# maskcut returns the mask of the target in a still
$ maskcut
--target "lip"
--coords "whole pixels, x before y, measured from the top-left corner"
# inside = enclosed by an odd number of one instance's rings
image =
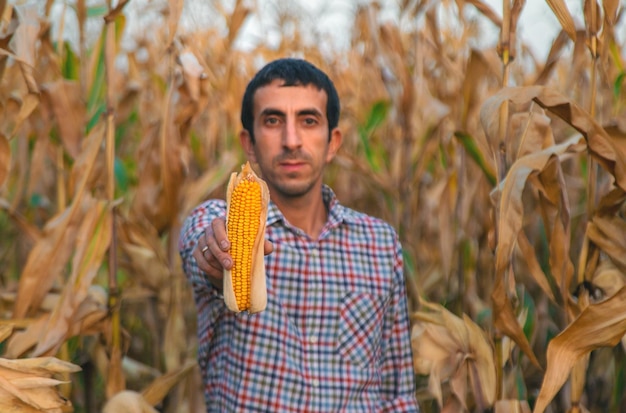
[[[279,164],[280,168],[286,171],[291,172],[297,171],[301,169],[305,166],[305,163],[300,161],[288,161],[286,162],[280,162]]]

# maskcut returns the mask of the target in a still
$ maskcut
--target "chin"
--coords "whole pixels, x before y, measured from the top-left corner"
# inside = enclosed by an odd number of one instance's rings
[[[303,183],[303,184],[281,185],[276,186],[278,192],[284,195],[284,196],[294,198],[303,196],[309,193],[312,189],[314,185]]]

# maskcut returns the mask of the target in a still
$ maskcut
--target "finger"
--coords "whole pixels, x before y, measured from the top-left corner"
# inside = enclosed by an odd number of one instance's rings
[[[196,260],[198,265],[199,269],[211,277],[217,278],[221,278],[223,273],[223,269],[220,264],[210,253],[208,249],[203,252],[199,244],[194,250],[192,254]]]
[[[264,255],[268,255],[273,252],[273,244],[270,240],[266,239],[265,238],[264,245]]]
[[[205,253],[210,264],[221,270],[226,269],[232,269],[232,260],[229,252],[228,251],[230,245],[226,236],[225,223],[223,219],[214,219],[210,226],[205,232],[205,242],[209,249]],[[225,251],[223,245],[227,246]]]
[[[227,236],[225,219],[221,218],[217,218],[212,221],[211,225],[211,229],[214,235],[216,241],[222,251],[228,251],[230,248],[230,243]]]
[[[211,256],[209,250],[199,245],[194,249],[192,254],[196,260],[198,266],[206,276],[207,280],[219,291],[223,291],[223,269],[215,257]],[[211,259],[206,259],[208,254]],[[204,253],[201,251],[204,249]]]

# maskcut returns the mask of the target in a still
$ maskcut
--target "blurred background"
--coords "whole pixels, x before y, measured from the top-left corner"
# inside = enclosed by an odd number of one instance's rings
[[[334,81],[342,101],[343,147],[324,177],[344,204],[387,220],[398,230],[403,245],[418,399],[424,412],[626,412],[626,287],[626,221],[626,103],[625,84],[626,27],[623,4],[616,0],[483,0],[320,1],[316,2],[150,0],[0,1],[0,411],[139,412],[206,412],[196,357],[195,306],[178,257],[177,242],[182,221],[194,205],[210,197],[223,198],[228,175],[245,161],[238,142],[240,101],[247,82],[266,61],[285,56],[304,57],[325,70]]]

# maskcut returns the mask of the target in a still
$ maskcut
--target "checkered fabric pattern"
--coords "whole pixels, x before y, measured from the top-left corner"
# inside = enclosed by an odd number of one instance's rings
[[[213,218],[225,215],[225,201],[211,200],[199,205],[184,223],[179,244],[184,269],[192,286],[198,312],[199,363],[204,381],[208,412],[420,412],[416,401],[401,247],[396,233],[387,223],[340,205],[331,189],[324,185],[323,194],[330,215],[318,240],[311,239],[301,230],[289,224],[274,204],[270,202],[266,236],[274,245],[274,251],[266,257],[268,304],[266,310],[258,314],[232,313],[226,307],[221,296],[206,279],[192,255],[197,240]]]

